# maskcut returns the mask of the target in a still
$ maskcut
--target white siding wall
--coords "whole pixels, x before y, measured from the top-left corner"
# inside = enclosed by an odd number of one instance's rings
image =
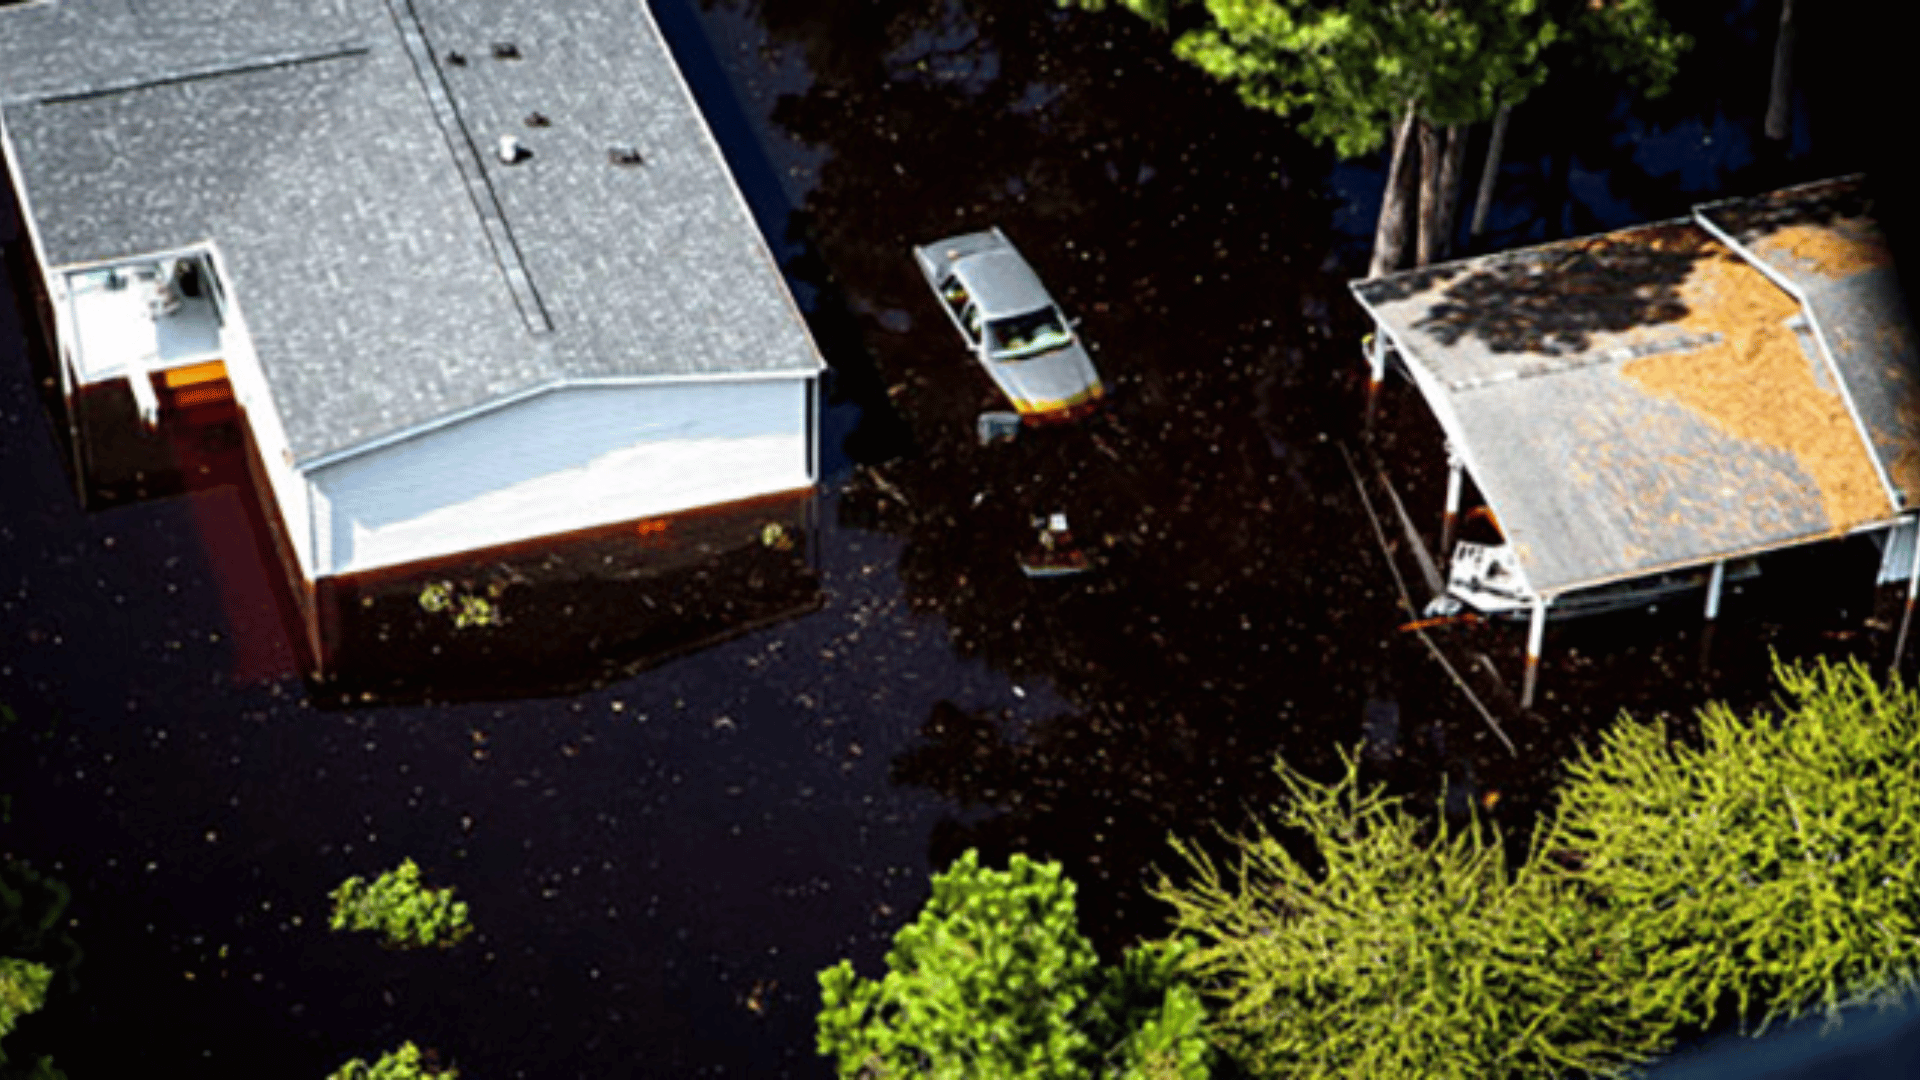
[[[246,419],[282,518],[282,526],[301,570],[310,581],[318,576],[314,553],[310,488],[305,476],[293,466],[280,416],[251,343],[250,334],[217,250],[213,251],[214,274],[219,275],[227,300],[222,337],[223,358],[235,399],[245,411]]]
[[[809,484],[808,378],[747,382],[687,383],[555,390],[312,472],[317,564],[321,575],[363,571],[601,525],[801,488]]]

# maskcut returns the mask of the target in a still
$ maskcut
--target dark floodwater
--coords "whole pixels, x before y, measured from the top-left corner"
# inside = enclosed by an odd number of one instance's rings
[[[946,0],[883,11],[853,0],[709,7],[657,0],[656,10],[835,369],[828,432],[836,478],[814,508],[800,577],[746,554],[675,585],[706,640],[737,622],[761,628],[664,659],[612,604],[574,606],[564,588],[508,590],[504,628],[457,632],[410,609],[406,587],[369,601],[367,619],[420,655],[454,656],[415,687],[386,669],[354,695],[304,682],[231,445],[182,451],[190,493],[80,511],[11,306],[0,305],[0,692],[22,721],[0,737],[0,789],[14,796],[0,847],[66,879],[86,960],[78,989],[15,1037],[56,1050],[71,1075],[314,1076],[407,1039],[436,1047],[472,1076],[824,1075],[812,1055],[813,973],[844,955],[875,972],[889,937],[924,897],[926,875],[967,846],[1063,859],[1081,885],[1083,921],[1105,949],[1157,925],[1145,885],[1170,830],[1193,834],[1267,800],[1275,754],[1317,774],[1371,731],[1370,772],[1429,805],[1441,782],[1519,827],[1541,808],[1564,755],[1623,709],[1683,711],[1710,695],[1764,701],[1767,654],[1877,653],[1870,548],[1827,549],[1779,558],[1728,604],[1704,676],[1695,604],[1553,629],[1540,708],[1521,716],[1483,670],[1473,677],[1520,752],[1508,752],[1408,634],[1337,447],[1356,433],[1359,328],[1343,284],[1362,259],[1379,166],[1341,165],[1182,66],[1136,21],[991,0]],[[1803,35],[1802,130],[1792,154],[1765,154],[1755,140],[1772,40],[1766,13],[1747,10],[1691,26],[1702,44],[1671,99],[1655,105],[1545,92],[1516,115],[1494,228],[1501,244],[1679,214],[1697,197],[1834,174],[1854,166],[1819,88],[1820,26]],[[988,449],[973,445],[973,413],[993,400],[909,265],[909,244],[997,222],[1020,243],[1093,342],[1115,399],[1107,417]],[[411,856],[471,902],[481,935],[447,955],[397,955],[323,931],[326,890]],[[1405,387],[1389,387],[1379,445],[1423,525],[1437,529],[1438,437]],[[1032,583],[1016,567],[1030,514],[1064,509],[1103,565],[1086,578]],[[544,684],[534,670],[498,677],[519,635],[575,642],[594,662]],[[1489,626],[1447,635],[1448,647],[1517,674],[1517,634]],[[636,612],[667,592],[625,579],[598,583]]]

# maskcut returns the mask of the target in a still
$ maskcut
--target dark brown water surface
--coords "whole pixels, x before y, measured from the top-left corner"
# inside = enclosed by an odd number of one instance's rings
[[[1367,743],[1369,770],[1431,812],[1442,784],[1518,834],[1545,805],[1564,758],[1623,710],[1685,712],[1709,696],[1764,702],[1770,653],[1883,655],[1867,544],[1786,553],[1729,600],[1704,666],[1698,601],[1552,629],[1538,708],[1514,708],[1520,630],[1491,624],[1437,631],[1518,751],[1512,754],[1412,635],[1338,447],[1359,445],[1359,319],[1343,287],[1364,254],[1379,163],[1342,164],[1166,56],[1165,42],[1136,21],[991,0],[879,7],[849,0],[702,9],[662,0],[654,6],[835,371],[827,427],[833,483],[795,525],[794,551],[727,543],[667,573],[603,548],[571,548],[552,563],[475,567],[458,588],[500,587],[502,626],[460,629],[416,604],[424,578],[355,596],[361,659],[342,681],[310,686],[238,447],[214,425],[176,452],[173,473],[82,512],[15,305],[0,305],[0,697],[21,719],[0,737],[0,790],[13,796],[0,847],[68,880],[85,961],[79,988],[15,1037],[54,1050],[74,1078],[149,1074],[313,1076],[412,1038],[479,1077],[824,1075],[812,1052],[815,971],[846,955],[868,973],[925,894],[925,876],[968,846],[1061,859],[1079,883],[1083,924],[1105,950],[1160,925],[1146,887],[1169,834],[1197,835],[1271,799],[1275,756],[1327,777],[1341,748]],[[1752,7],[1692,25],[1702,47],[1668,102],[1627,108],[1588,81],[1517,112],[1493,239],[1506,244],[1677,214],[1695,199],[1843,171],[1848,147],[1820,142],[1821,100],[1808,96],[1793,155],[1754,149],[1771,36]],[[994,399],[909,262],[909,245],[997,223],[1021,246],[1097,350],[1112,406],[1095,420],[980,448],[972,421]],[[471,903],[480,934],[446,955],[399,955],[324,931],[327,889],[410,856]],[[1375,442],[1430,543],[1440,523],[1439,436],[1409,387],[1392,383]],[[1064,511],[1098,568],[1084,577],[1031,581],[1018,569],[1033,515]]]

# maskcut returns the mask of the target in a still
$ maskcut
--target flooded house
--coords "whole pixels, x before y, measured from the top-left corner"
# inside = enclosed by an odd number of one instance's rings
[[[1906,583],[1910,618],[1920,562],[1913,535],[1920,504],[1920,373],[1910,318],[1864,182],[1853,176],[1699,206],[1685,218],[1358,281],[1350,287],[1376,326],[1366,354],[1375,387],[1391,368],[1409,376],[1444,435],[1449,466],[1441,529],[1443,593],[1429,610],[1523,617],[1530,623],[1523,699],[1530,700],[1548,618],[1639,605],[1674,594],[1703,595],[1704,616],[1716,618],[1724,585],[1770,551],[1868,532],[1881,545],[1880,581]]]
[[[605,0],[512,4],[499,0],[177,0],[136,6],[107,0],[46,0],[0,10],[0,142],[20,221],[9,276],[29,299],[61,390],[81,499],[100,475],[135,470],[153,435],[216,411],[236,418],[316,664],[325,667],[338,633],[340,595],[366,581],[575,536],[636,536],[642,549],[668,548],[681,520],[737,522],[743,534],[794,526],[817,478],[821,357],[646,5]]]

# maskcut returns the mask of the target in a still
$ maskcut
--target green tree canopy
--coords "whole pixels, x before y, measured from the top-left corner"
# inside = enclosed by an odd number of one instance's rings
[[[1843,1006],[1912,990],[1920,975],[1920,696],[1876,682],[1862,664],[1779,666],[1783,694],[1777,714],[1740,718],[1722,704],[1701,709],[1699,746],[1673,739],[1664,723],[1623,720],[1570,766],[1555,815],[1535,832],[1526,860],[1511,866],[1496,834],[1425,820],[1359,778],[1357,753],[1335,783],[1317,784],[1282,765],[1290,799],[1265,825],[1237,839],[1227,862],[1182,845],[1191,873],[1156,890],[1175,908],[1175,931],[1201,943],[1185,964],[1220,1001],[1215,1028],[1226,1052],[1255,1077],[1491,1078],[1614,1073],[1668,1050],[1678,1038],[1756,1019],[1765,1025],[1816,1008],[1836,1017]],[[1273,826],[1308,840],[1314,855],[1305,861]]]
[[[1123,6],[1175,35],[1174,53],[1231,85],[1248,105],[1284,116],[1299,116],[1301,133],[1332,146],[1345,158],[1379,150],[1410,103],[1430,122],[1449,125],[1488,119],[1504,102],[1517,101],[1546,78],[1540,55],[1561,31],[1534,0],[1351,0],[1337,4],[1318,0],[1117,0]],[[1070,0],[1084,8],[1100,11],[1110,0]]]
[[[1379,150],[1407,105],[1414,104],[1421,118],[1442,126],[1487,120],[1503,105],[1520,101],[1547,78],[1547,47],[1563,41],[1593,55],[1605,68],[1628,76],[1654,94],[1663,93],[1690,41],[1667,24],[1653,0],[1449,0],[1062,0],[1096,12],[1115,2],[1174,35],[1174,53],[1233,86],[1246,104],[1284,116],[1304,115],[1299,130],[1350,158]]]
[[[19,1019],[38,1010],[44,1003],[47,987],[52,975],[51,970],[42,965],[14,958],[0,957],[0,1040],[10,1033]],[[7,1062],[4,1049],[0,1047],[0,1066]]]
[[[1350,159],[1377,151],[1396,132],[1371,273],[1395,269],[1402,251],[1408,131],[1416,119],[1422,126],[1419,260],[1446,253],[1457,201],[1465,125],[1500,117],[1547,79],[1549,48],[1564,40],[1655,93],[1663,92],[1690,40],[1669,27],[1651,0],[1261,0],[1060,0],[1066,5],[1101,11],[1114,1],[1174,35],[1173,53],[1230,85],[1247,105],[1297,120],[1299,132]],[[1489,155],[1491,177],[1501,139],[1496,134]],[[1445,141],[1432,138],[1434,128],[1449,128]]]
[[[1882,686],[1860,662],[1777,667],[1783,692],[1779,714],[1742,718],[1720,703],[1700,711],[1701,745],[1695,748],[1672,739],[1663,723],[1621,723],[1609,731],[1598,751],[1573,762],[1546,849],[1572,853],[1572,867],[1542,864],[1582,890],[1613,927],[1601,960],[1620,982],[1638,986],[1632,1013],[1707,1025],[1726,1012],[1767,1025],[1815,1006],[1831,1014],[1856,1000],[1914,987],[1920,976],[1920,716],[1920,695],[1896,682]]]
[[[1209,1052],[1202,1028],[1205,1012],[1195,991],[1174,978],[1181,949],[1158,945],[1132,951],[1117,968],[1105,969],[1076,924],[1073,884],[1055,863],[1036,863],[1016,853],[1005,872],[982,867],[971,850],[932,882],[932,897],[916,921],[900,930],[887,957],[888,973],[879,980],[861,980],[846,960],[822,972],[818,1046],[846,1078],[915,1077],[954,1080],[991,1076],[997,1080],[1206,1080]]]
[[[1556,883],[1545,882],[1533,862],[1511,868],[1500,839],[1476,822],[1464,827],[1433,826],[1408,812],[1401,801],[1361,782],[1357,752],[1334,784],[1319,784],[1281,764],[1289,798],[1270,820],[1311,840],[1315,866],[1266,824],[1235,840],[1232,858],[1223,864],[1190,844],[1176,843],[1192,871],[1179,883],[1164,878],[1155,893],[1175,907],[1175,930],[1202,942],[1188,963],[1219,1000],[1215,1028],[1227,1054],[1255,1078],[1512,1078],[1600,1072],[1653,1055],[1665,1046],[1666,1031],[1623,1016],[1623,988],[1593,973],[1583,947],[1602,922]]]
[[[46,1006],[49,990],[58,987],[71,992],[81,950],[63,927],[69,892],[62,882],[38,873],[19,861],[0,858],[0,1039],[10,1033],[21,1018]],[[61,1073],[47,1055],[19,1055],[27,1060],[9,1061],[4,1050],[0,1050],[0,1080],[59,1080]]]

